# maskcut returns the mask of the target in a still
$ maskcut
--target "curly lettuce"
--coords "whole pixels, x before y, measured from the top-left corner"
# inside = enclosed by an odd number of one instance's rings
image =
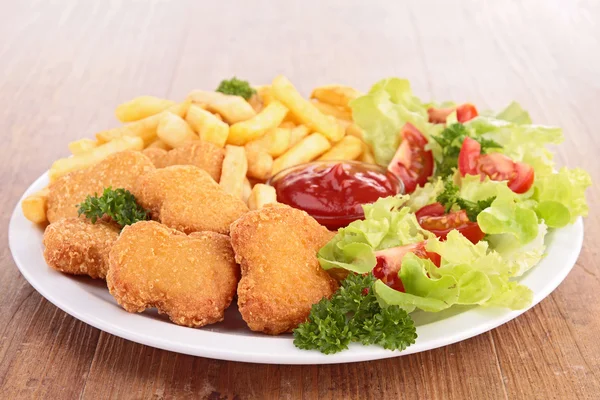
[[[364,130],[364,140],[373,147],[376,162],[381,165],[387,166],[393,157],[399,145],[401,129],[408,121],[423,133],[427,132],[432,126],[428,121],[427,109],[413,93],[408,80],[396,78],[388,78],[380,81],[373,86],[367,94],[351,101],[350,106],[352,110],[353,119],[358,126]]]
[[[408,196],[391,196],[363,206],[366,219],[355,221],[344,228],[339,229],[337,235],[318,251],[318,257],[321,267],[326,270],[335,269],[342,269],[358,273],[366,273],[372,270],[376,263],[374,251],[387,248],[420,242],[430,235],[427,231],[423,230],[418,223],[414,214],[410,213],[410,209],[403,206]]]
[[[504,260],[499,253],[489,249],[487,242],[483,241],[473,244],[455,229],[449,233],[446,242],[434,238],[427,241],[427,250],[439,254],[441,258],[441,264],[438,269],[431,261],[422,259],[411,253],[405,255],[398,273],[406,292],[401,292],[391,289],[381,281],[376,283],[374,287],[380,303],[387,305],[396,305],[410,312],[417,308],[424,311],[437,312],[457,304],[506,307],[512,309],[521,309],[531,305],[532,293],[527,287],[511,280],[511,265]]]
[[[587,216],[588,212],[588,207],[585,196],[585,190],[592,184],[590,175],[585,171],[578,168],[574,169],[570,169],[563,167],[559,172],[535,178],[534,187],[534,192],[532,199],[538,202],[535,209],[540,218],[544,220],[549,227],[558,228],[574,222],[578,216]]]

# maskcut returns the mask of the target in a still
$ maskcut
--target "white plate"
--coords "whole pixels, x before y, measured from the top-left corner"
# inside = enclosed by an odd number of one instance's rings
[[[248,330],[234,304],[228,309],[224,322],[199,329],[195,329],[177,326],[155,312],[132,314],[121,309],[108,292],[103,281],[62,274],[48,267],[43,259],[42,230],[24,218],[19,202],[15,208],[9,225],[9,245],[16,263],[22,274],[39,293],[62,310],[82,321],[111,334],[146,345],[176,352],[211,358],[247,362],[282,364],[322,364],[364,361],[392,357],[425,351],[464,340],[492,329],[522,314],[525,310],[516,311],[477,307],[457,307],[438,313],[413,312],[418,335],[416,343],[402,352],[394,352],[371,346],[351,345],[350,349],[334,355],[324,355],[315,351],[305,351],[294,348],[291,335],[283,335],[275,337],[253,333]],[[583,224],[580,217],[573,225],[551,232],[547,237],[547,255],[540,263],[521,278],[521,282],[531,288],[534,294],[532,307],[550,294],[565,278],[577,260],[583,242]],[[27,191],[24,196],[39,190],[48,184],[47,174],[43,174]]]

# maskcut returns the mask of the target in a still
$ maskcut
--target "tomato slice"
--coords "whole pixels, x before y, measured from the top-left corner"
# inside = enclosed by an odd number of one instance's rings
[[[508,185],[511,190],[516,193],[521,194],[527,192],[531,187],[534,181],[534,172],[533,167],[525,163],[519,162],[515,162],[515,173],[513,177],[509,180]]]
[[[481,240],[485,235],[481,230],[478,224],[469,220],[465,210],[460,210],[455,212],[438,214],[440,209],[444,210],[440,203],[433,203],[418,210],[415,214],[420,225],[424,229],[433,233],[442,240],[446,239],[449,232],[455,229],[457,230],[470,241],[475,244]]]
[[[380,279],[387,285],[396,290],[404,292],[405,291],[401,280],[398,274],[400,270],[403,257],[410,252],[414,253],[417,257],[429,259],[439,268],[441,260],[440,254],[426,251],[426,241],[418,243],[381,250],[375,252],[377,263],[373,270],[373,274],[376,278]]]
[[[534,181],[534,170],[530,165],[520,162],[516,162],[505,155],[500,153],[480,154],[481,150],[480,144],[475,140],[467,136],[463,142],[458,159],[459,172],[463,177],[468,174],[473,175],[481,175],[482,181],[487,176],[492,180],[499,181],[508,180],[508,187],[516,193],[525,193],[530,189]]]
[[[457,120],[462,123],[464,123],[478,116],[478,112],[476,108],[473,104],[467,103],[461,105],[456,108],[457,114]]]
[[[459,123],[464,123],[478,116],[478,112],[476,108],[473,104],[469,103],[465,103],[454,108],[438,108],[432,107],[428,109],[429,122],[439,124],[445,124],[447,118],[452,112],[456,110],[457,114],[457,119]]]
[[[478,167],[478,161],[480,157],[481,149],[480,143],[470,137],[466,137],[464,140],[459,154],[458,161],[459,172],[463,177],[468,174],[473,175],[479,174]]]
[[[428,112],[429,122],[439,124],[445,124],[447,117],[455,110],[452,108],[436,108],[432,107],[428,109]]]
[[[417,220],[422,217],[429,216],[440,216],[445,214],[445,209],[444,207],[441,203],[437,202],[425,206],[416,211],[415,214]]]
[[[421,132],[410,123],[406,123],[401,131],[402,141],[397,151],[389,165],[388,170],[396,175],[403,181],[405,188],[405,193],[412,193],[418,185],[424,185],[429,177],[433,174],[434,160],[432,152],[424,149],[428,142]]]

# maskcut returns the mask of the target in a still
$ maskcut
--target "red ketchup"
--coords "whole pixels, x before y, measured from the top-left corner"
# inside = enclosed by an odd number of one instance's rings
[[[357,162],[324,161],[310,163],[291,168],[283,171],[272,178],[270,184],[276,189],[277,201],[305,211],[330,230],[336,230],[356,220],[365,218],[361,205],[375,202],[379,198],[394,195],[402,192],[402,185],[394,175],[383,168],[376,165]]]

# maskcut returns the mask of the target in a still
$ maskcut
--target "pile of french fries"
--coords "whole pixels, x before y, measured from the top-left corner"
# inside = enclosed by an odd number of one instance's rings
[[[328,85],[315,88],[308,100],[303,97],[285,76],[278,76],[268,85],[256,87],[256,94],[247,101],[241,97],[214,92],[194,90],[180,103],[150,96],[140,96],[118,106],[115,112],[117,119],[124,125],[95,134],[95,139],[84,138],[68,144],[73,156],[56,160],[50,168],[49,177],[51,182],[67,173],[92,166],[112,154],[127,150],[141,151],[147,148],[172,149],[194,140],[205,140],[226,150],[219,184],[229,193],[243,198],[251,209],[257,209],[269,203],[276,202],[275,190],[264,183],[273,175],[286,168],[315,160],[357,160],[374,163],[372,150],[363,140],[362,130],[353,122],[349,102],[362,94],[352,87],[340,85]],[[46,221],[45,213],[47,193],[46,188],[22,201],[23,214],[32,222],[41,223]]]

